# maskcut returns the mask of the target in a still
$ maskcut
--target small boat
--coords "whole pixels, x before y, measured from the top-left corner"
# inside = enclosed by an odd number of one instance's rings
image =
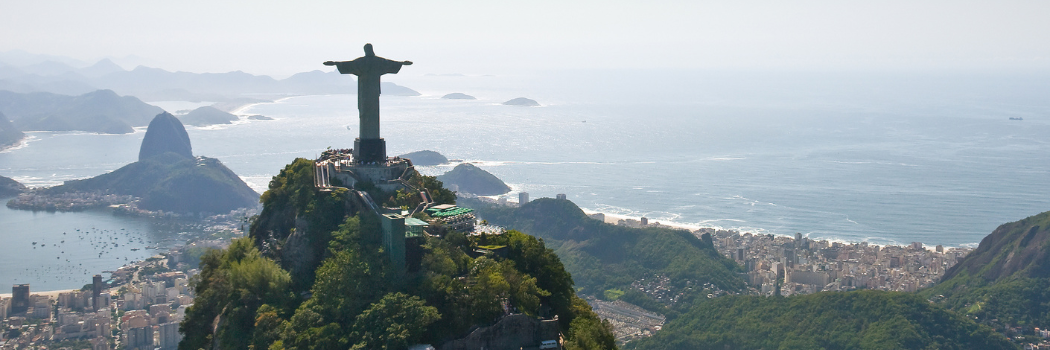
[[[1020,121],[1024,119],[1021,117],[1010,117],[1009,120],[1015,120]]]

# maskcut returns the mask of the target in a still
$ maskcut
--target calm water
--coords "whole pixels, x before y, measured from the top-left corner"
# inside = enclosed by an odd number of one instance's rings
[[[393,76],[387,79],[423,92],[423,97],[383,97],[383,132],[391,155],[427,148],[477,164],[533,198],[564,193],[582,208],[655,220],[781,234],[802,233],[810,237],[886,243],[973,244],[999,225],[1050,209],[1046,180],[1050,177],[1050,98],[1050,75],[906,74],[783,74],[584,71],[515,76]],[[205,128],[188,127],[194,153],[220,159],[260,192],[278,171],[296,157],[314,157],[327,147],[350,148],[357,129],[355,95],[297,97],[253,106],[242,113],[266,115],[277,119]],[[28,146],[0,153],[0,174],[37,186],[97,175],[136,160],[142,131],[132,134],[34,133]],[[41,226],[50,221],[69,222],[61,230],[107,224],[149,236],[144,224],[102,213],[36,214],[1,210],[2,236],[51,235],[60,230]],[[498,103],[521,95],[538,100],[543,107],[505,107]],[[39,258],[31,251],[4,253],[3,264],[15,260],[30,264]],[[455,91],[475,95],[479,100],[442,100],[438,97]],[[168,110],[185,109],[186,103],[157,103]],[[423,168],[424,173],[439,174],[449,167]],[[18,268],[2,264],[5,274]]]
[[[165,221],[115,216],[107,210],[97,210],[70,213],[54,212],[37,212],[12,210],[3,205],[0,209],[0,225],[2,229],[3,243],[0,248],[0,286],[22,283],[31,283],[31,290],[55,290],[79,288],[91,282],[92,275],[114,270],[125,264],[147,258],[174,245],[182,237],[180,227]],[[103,273],[104,278],[108,278],[109,274]]]

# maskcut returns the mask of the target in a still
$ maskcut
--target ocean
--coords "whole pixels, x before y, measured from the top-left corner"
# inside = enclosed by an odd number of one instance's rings
[[[383,79],[418,90],[422,97],[382,97],[382,130],[390,156],[425,149],[473,163],[501,178],[514,189],[507,197],[515,200],[519,191],[529,192],[531,199],[563,193],[583,209],[668,223],[787,235],[801,233],[809,238],[889,244],[974,245],[1001,224],[1050,210],[1046,180],[1050,178],[1050,98],[1050,75],[1012,73],[908,72],[799,72],[601,71],[550,71],[516,75],[409,75],[406,71]],[[350,148],[357,131],[356,95],[293,96],[241,109],[240,115],[260,114],[276,120],[246,120],[223,126],[187,127],[195,154],[219,159],[261,193],[271,177],[296,157],[315,158],[324,148]],[[124,135],[34,132],[25,146],[0,152],[0,173],[36,187],[104,173],[136,160],[144,130]],[[37,225],[58,215],[84,226],[105,225],[110,230],[141,225],[137,220],[89,213],[29,214],[1,208],[2,235],[53,235],[60,229]],[[2,251],[0,283],[24,283],[9,272],[56,258],[31,254],[32,250]],[[541,107],[503,106],[501,102],[518,97],[533,98]],[[194,103],[171,101],[153,103],[170,111],[192,107]],[[453,91],[475,96],[478,100],[444,100],[439,97]],[[439,175],[452,166],[418,167],[424,174]]]

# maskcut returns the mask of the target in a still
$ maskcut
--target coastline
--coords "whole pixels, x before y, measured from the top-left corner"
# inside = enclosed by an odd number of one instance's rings
[[[671,221],[663,221],[647,219],[650,226],[657,227],[664,227],[687,230],[696,234],[700,231],[723,231],[734,232],[739,235],[747,234],[756,235],[770,235],[794,239],[794,235],[772,232],[759,228],[755,229],[739,228],[730,228],[714,226],[709,226]],[[621,220],[626,221],[628,226],[640,226],[641,216],[635,216],[611,213],[600,210],[579,207],[585,214],[593,218],[597,214],[602,214],[606,224],[618,225]],[[881,248],[890,247],[909,247],[910,243],[876,243],[864,240],[854,240],[830,237],[812,238],[804,234],[805,238],[818,241],[823,240],[833,243],[837,243],[849,245],[862,243],[871,246],[876,246]],[[507,205],[520,206],[514,193],[525,192],[520,184],[507,184],[513,189],[509,192],[501,195],[485,196],[476,196],[492,203],[499,203],[501,198],[508,199]],[[940,244],[944,249],[957,248],[966,248],[973,249],[977,247],[980,241],[953,245]],[[931,244],[924,242],[918,242],[923,244],[923,249],[933,251],[938,244]],[[462,163],[477,163],[477,161],[465,161]]]
[[[66,289],[64,290],[57,290],[39,291],[33,292],[35,291],[30,290],[30,295],[43,295],[53,299],[57,299],[59,294],[64,293],[78,291],[81,289]],[[7,299],[12,297],[12,293],[0,293],[0,298]]]
[[[667,221],[650,221],[649,225],[656,227],[667,227],[677,229],[684,229],[695,233],[702,230],[727,231],[734,232],[739,235],[747,233],[754,235],[759,235],[770,234],[774,236],[785,237],[794,239],[794,236],[788,234],[768,233],[759,233],[729,228],[711,227]],[[641,217],[636,217],[617,214],[612,214],[590,209],[580,208],[584,213],[590,216],[601,213],[604,217],[604,222],[608,224],[617,225],[620,220],[629,221],[640,222]],[[905,247],[909,245],[905,244],[883,244],[864,241],[855,241],[843,239],[827,238],[820,239],[833,243],[852,244],[865,243],[870,246],[876,246],[881,248],[890,247]],[[946,249],[951,248],[976,248],[979,242],[975,242],[956,246],[941,245]],[[933,251],[936,246],[920,242],[926,250]]]
[[[30,135],[23,132],[23,137],[11,144],[1,147],[0,148],[0,153],[3,153],[23,148],[27,146],[30,140]]]
[[[250,102],[242,104],[232,108],[230,108],[229,113],[240,116],[241,115],[246,115],[245,110],[246,110],[257,105],[263,104],[274,103],[279,103],[288,99],[305,96],[310,96],[308,95],[296,95],[294,96],[289,96],[276,99],[269,101],[264,101]]]

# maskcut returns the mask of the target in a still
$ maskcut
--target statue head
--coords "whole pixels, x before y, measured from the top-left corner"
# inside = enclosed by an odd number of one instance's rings
[[[373,44],[367,43],[366,44],[364,47],[365,55],[368,56],[375,56],[372,45]]]

